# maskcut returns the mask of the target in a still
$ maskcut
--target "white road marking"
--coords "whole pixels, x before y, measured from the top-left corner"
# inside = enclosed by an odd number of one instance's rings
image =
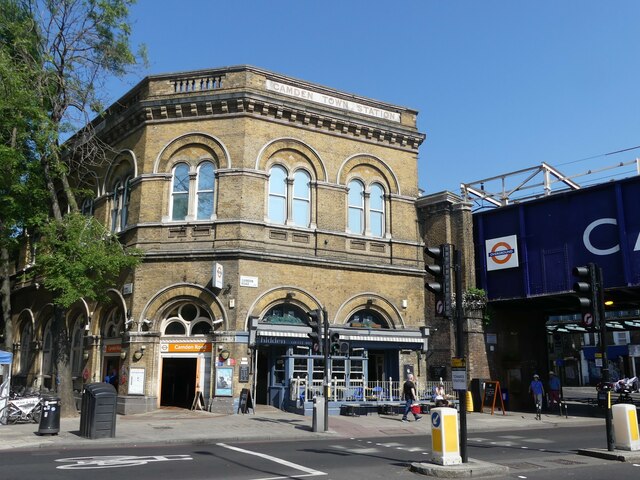
[[[75,457],[71,458],[56,459],[56,462],[62,462],[67,464],[56,467],[58,469],[97,469],[127,467],[145,465],[151,462],[157,462],[183,460],[194,460],[188,455],[156,455],[142,456],[118,455],[116,456]]]
[[[217,443],[216,445],[232,450],[262,458],[306,473],[306,475],[296,475],[296,478],[307,476],[312,476],[327,475],[327,473],[319,471],[275,457],[265,454],[232,446],[222,443]],[[273,480],[283,478],[292,478],[290,477],[282,476],[280,477],[271,477],[255,480]]]

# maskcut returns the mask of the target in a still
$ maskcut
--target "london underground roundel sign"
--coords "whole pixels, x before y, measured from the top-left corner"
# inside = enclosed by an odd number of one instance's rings
[[[509,268],[514,268],[519,266],[517,244],[517,236],[515,235],[508,236],[485,240],[486,255],[487,271],[497,270]]]

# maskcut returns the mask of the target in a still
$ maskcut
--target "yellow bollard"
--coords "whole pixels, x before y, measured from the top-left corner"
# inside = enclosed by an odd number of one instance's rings
[[[447,407],[433,408],[430,413],[431,421],[432,445],[432,456],[431,461],[440,465],[456,465],[462,463],[460,452],[458,426],[458,413],[456,409]]]
[[[473,412],[474,410],[473,399],[472,395],[470,391],[467,391],[466,394],[466,411],[469,412]]]

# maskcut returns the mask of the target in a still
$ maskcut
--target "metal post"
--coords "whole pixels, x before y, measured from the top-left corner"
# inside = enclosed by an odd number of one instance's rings
[[[329,429],[329,362],[329,329],[328,314],[326,309],[322,309],[323,315],[323,336],[322,340],[324,348],[323,350],[324,354],[324,376],[323,385],[324,407],[324,430],[326,433]]]
[[[454,262],[455,282],[456,304],[456,354],[460,359],[465,357],[463,326],[464,325],[462,299],[463,299],[462,286],[462,270],[461,251],[455,248]],[[467,389],[458,391],[459,398],[460,418],[460,450],[462,462],[468,463],[467,448],[467,423],[466,412],[467,408],[466,395]]]
[[[598,317],[600,333],[600,347],[603,365],[602,368],[602,379],[603,385],[607,385],[610,380],[607,355],[607,334],[605,313],[604,306],[604,292],[602,268],[592,264],[596,272],[597,306]],[[606,427],[607,447],[608,451],[615,451],[615,440],[612,421],[611,398],[611,390],[606,391],[607,397],[606,401],[605,418]]]

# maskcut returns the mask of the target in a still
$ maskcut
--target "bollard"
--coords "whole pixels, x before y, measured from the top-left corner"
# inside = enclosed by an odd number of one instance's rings
[[[469,412],[474,412],[473,399],[473,397],[471,391],[467,390],[466,395],[467,404],[467,408],[466,411]]]
[[[456,465],[462,463],[460,451],[458,428],[458,414],[457,409],[446,407],[431,409],[432,454],[431,461],[440,465]]]
[[[628,450],[633,451],[640,450],[640,438],[636,408],[634,404],[618,404],[612,406],[613,425],[614,427],[616,448],[623,450]]]
[[[320,430],[324,431],[324,405],[325,399],[321,396],[315,396],[313,399],[313,408],[312,431],[316,432]]]

